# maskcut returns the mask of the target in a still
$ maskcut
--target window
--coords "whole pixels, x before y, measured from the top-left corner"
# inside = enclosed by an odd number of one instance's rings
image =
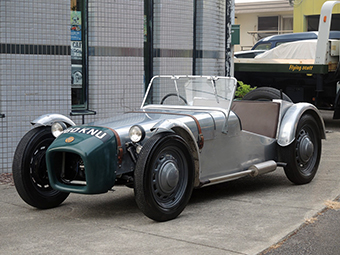
[[[85,110],[87,101],[86,98],[86,68],[85,50],[86,50],[85,46],[84,26],[85,20],[84,5],[83,0],[71,0],[71,19],[70,23],[71,43],[71,79],[72,101],[72,110]]]
[[[279,26],[278,20],[278,16],[272,16],[268,17],[259,17],[258,20],[258,29],[259,31],[266,30],[277,31],[278,29],[278,24]]]
[[[307,31],[318,31],[319,21],[319,15],[311,15],[313,16],[308,16],[307,19],[308,26]],[[340,29],[340,14],[334,14],[332,15],[331,30],[334,31],[339,31]]]
[[[271,47],[271,43],[262,43],[258,45],[254,50],[269,50]]]
[[[291,16],[267,16],[265,17],[258,17],[258,40],[271,35],[286,33],[290,33],[293,32],[293,17]]]
[[[283,30],[283,32],[293,30],[293,17],[289,16],[287,17],[282,17],[282,25],[281,30]]]

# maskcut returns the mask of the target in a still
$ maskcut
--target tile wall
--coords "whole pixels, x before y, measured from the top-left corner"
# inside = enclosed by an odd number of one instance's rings
[[[0,117],[5,113],[5,118],[0,118],[0,174],[10,172],[15,149],[22,136],[33,127],[30,122],[42,114],[54,112],[64,114],[80,125],[82,117],[70,117],[71,108],[71,83],[70,30],[70,0],[0,0]],[[96,115],[85,116],[85,123],[123,113],[124,111],[139,108],[144,91],[144,61],[143,57],[144,29],[144,0],[88,0],[89,5],[88,16],[89,66],[89,109],[96,111]],[[192,74],[193,40],[193,19],[194,1],[170,0],[154,0],[154,46],[156,54],[154,61],[154,74]],[[206,1],[198,0],[197,45],[201,57],[197,61],[197,74],[224,75],[225,1],[219,0]]]

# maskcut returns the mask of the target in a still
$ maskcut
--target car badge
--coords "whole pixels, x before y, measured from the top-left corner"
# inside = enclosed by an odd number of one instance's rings
[[[66,143],[70,143],[74,141],[75,139],[75,138],[71,136],[71,137],[66,138],[65,141]]]

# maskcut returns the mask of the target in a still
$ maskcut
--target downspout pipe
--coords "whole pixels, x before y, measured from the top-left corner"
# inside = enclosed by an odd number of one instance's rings
[[[234,75],[234,64],[233,57],[234,47],[231,43],[231,36],[232,24],[234,23],[235,17],[235,1],[233,0],[226,0],[226,27],[225,25],[226,33],[225,31],[226,37],[226,41],[225,39],[226,44],[226,48],[225,52],[226,56],[225,57],[225,76],[229,77],[233,77]]]

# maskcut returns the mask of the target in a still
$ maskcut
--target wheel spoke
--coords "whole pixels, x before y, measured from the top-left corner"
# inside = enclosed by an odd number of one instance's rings
[[[46,191],[53,191],[53,190],[50,186],[48,176],[46,163],[45,159],[46,151],[49,145],[53,140],[54,139],[49,138],[44,140],[43,140],[38,144],[37,148],[31,156],[29,168],[30,168],[30,175],[33,183],[37,190]]]

